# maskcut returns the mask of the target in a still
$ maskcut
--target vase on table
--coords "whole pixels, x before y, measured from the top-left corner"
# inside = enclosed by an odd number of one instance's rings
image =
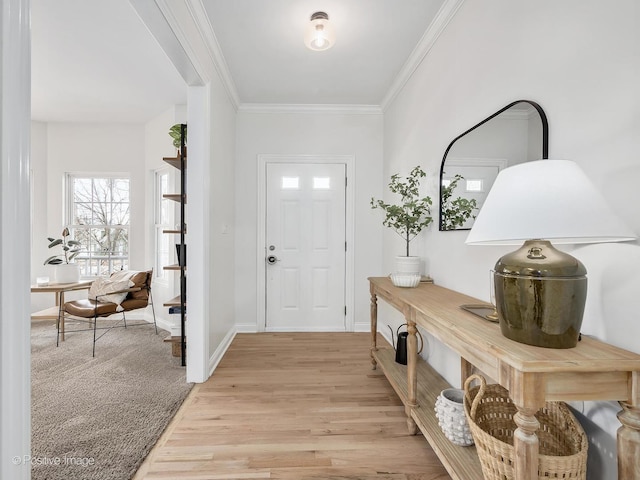
[[[54,283],[61,284],[71,283],[75,283],[79,282],[80,278],[80,272],[79,265],[72,263],[62,263],[54,266]]]

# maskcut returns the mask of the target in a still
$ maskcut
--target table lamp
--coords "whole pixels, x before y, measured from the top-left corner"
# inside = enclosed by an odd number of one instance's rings
[[[466,240],[467,244],[494,245],[523,245],[517,250],[500,258],[495,265],[493,278],[498,319],[502,334],[506,337],[521,343],[550,348],[571,348],[577,346],[587,293],[586,267],[572,256],[553,247],[552,242],[556,244],[573,244],[630,241],[637,236],[615,215],[597,189],[575,162],[566,160],[539,160],[509,167],[500,172],[485,201]]]

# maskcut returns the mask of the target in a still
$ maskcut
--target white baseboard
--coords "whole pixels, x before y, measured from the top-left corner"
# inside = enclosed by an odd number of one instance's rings
[[[237,331],[235,327],[229,330],[229,331],[218,347],[212,355],[209,360],[209,370],[208,377],[211,376],[221,360],[224,354],[228,349],[231,343],[236,335]]]
[[[302,328],[282,327],[284,328],[267,328],[265,332],[276,333],[304,333],[327,332],[345,333],[348,330],[343,329],[335,328],[328,328],[318,327],[310,328],[306,327]]]
[[[237,324],[235,325],[235,329],[237,333],[258,333],[257,325],[255,323],[253,324]]]
[[[370,322],[356,322],[354,325],[354,332],[370,332],[371,328],[371,326]]]
[[[235,327],[237,333],[258,333],[259,331],[256,324],[236,324]],[[267,329],[267,331],[274,332],[289,332],[298,331],[305,332],[328,331],[334,331],[339,332],[345,330],[329,329],[324,329],[320,328],[316,329],[312,329],[306,328],[297,330],[297,329],[288,328],[283,330],[275,329]],[[370,332],[370,322],[359,322],[354,324],[354,332]]]

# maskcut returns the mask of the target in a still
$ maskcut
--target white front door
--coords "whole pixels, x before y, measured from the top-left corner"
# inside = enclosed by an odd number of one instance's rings
[[[270,331],[345,331],[345,269],[346,265],[345,186],[346,173],[344,164],[268,163],[266,167],[266,242],[265,246],[266,278],[266,329]]]

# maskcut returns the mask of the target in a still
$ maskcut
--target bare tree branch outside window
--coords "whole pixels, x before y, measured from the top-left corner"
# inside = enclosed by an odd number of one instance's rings
[[[128,269],[130,208],[129,178],[110,178],[69,175],[72,224],[70,228],[73,238],[81,243],[83,247],[82,251],[76,258],[83,276],[107,275],[115,270]]]

